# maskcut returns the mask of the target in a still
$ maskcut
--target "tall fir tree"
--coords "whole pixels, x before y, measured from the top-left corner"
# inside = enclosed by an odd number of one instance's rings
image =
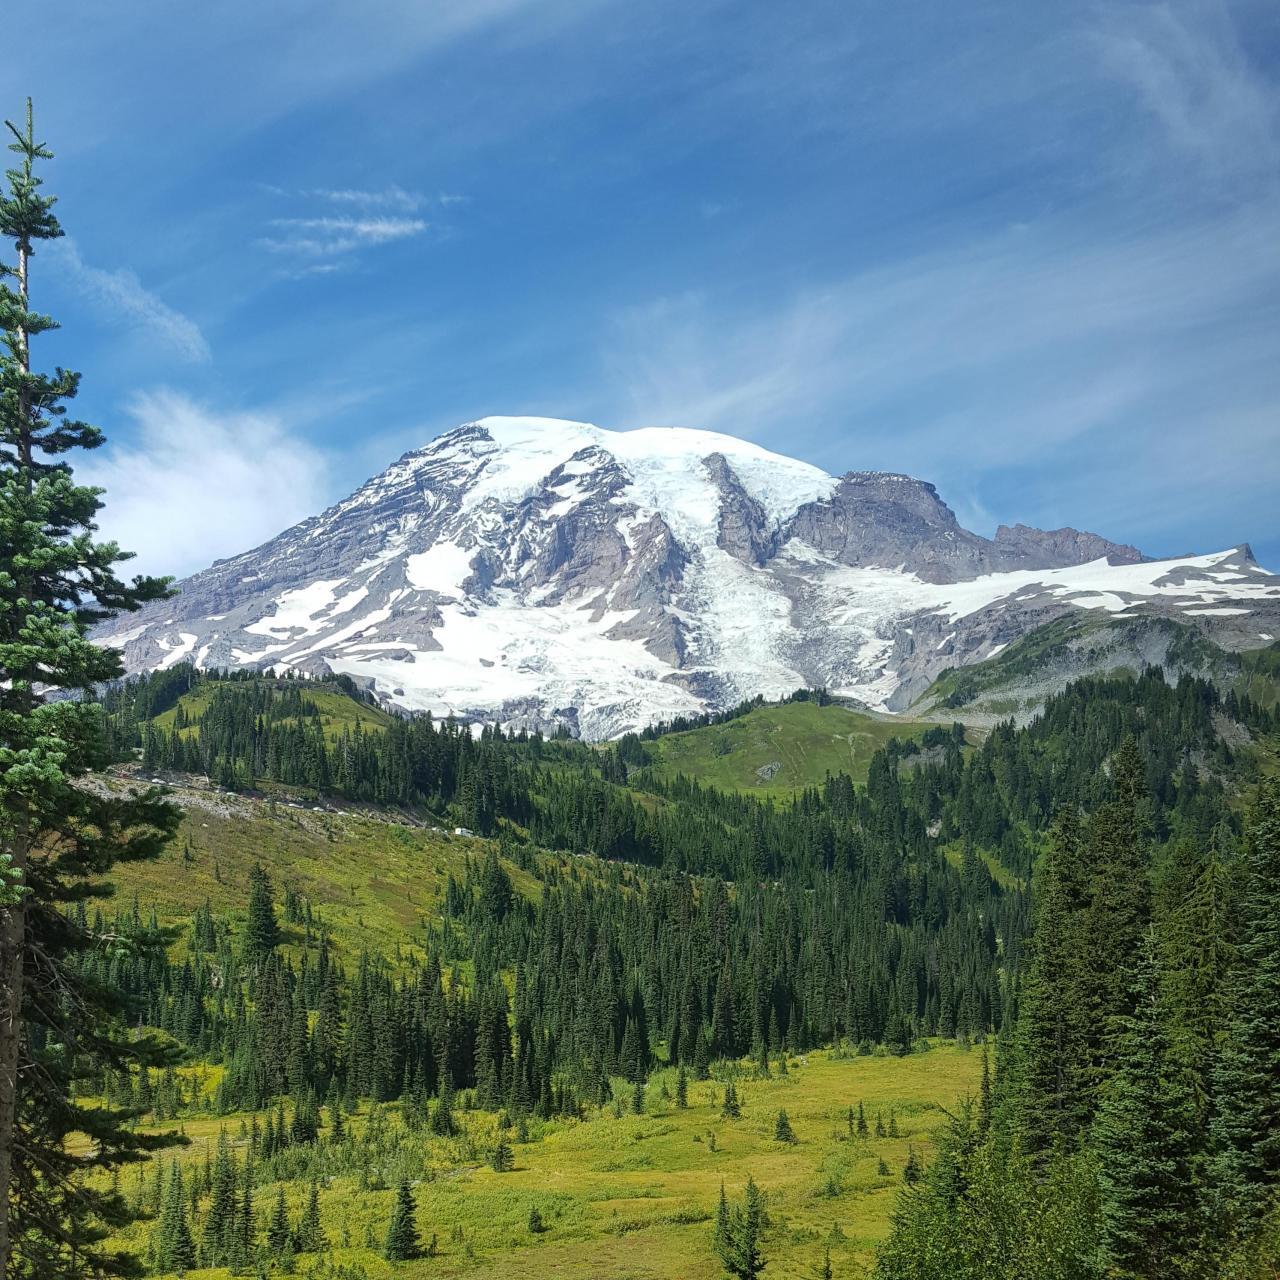
[[[1168,1010],[1163,1006],[1155,930],[1148,930],[1128,971],[1130,1013],[1119,1015],[1112,1029],[1111,1073],[1104,1088],[1092,1136],[1101,1192],[1101,1252],[1109,1274],[1129,1280],[1156,1280],[1193,1273],[1200,1207],[1191,1175],[1192,1137],[1188,1127],[1194,1115],[1194,1099],[1185,1073],[1175,1069],[1170,1050]]]
[[[391,1262],[412,1260],[420,1255],[420,1239],[416,1221],[416,1204],[407,1180],[401,1181],[398,1186],[384,1249],[384,1257]]]
[[[1229,1011],[1214,1070],[1214,1108],[1210,1127],[1213,1146],[1212,1175],[1218,1219],[1227,1245],[1249,1239],[1276,1204],[1280,1186],[1280,781],[1272,779],[1261,785],[1244,846],[1245,875],[1239,961],[1229,980],[1227,996]]]
[[[736,1280],[756,1280],[767,1267],[760,1248],[764,1225],[764,1200],[759,1188],[749,1175],[741,1206],[727,1207],[722,1186],[721,1207],[717,1215],[714,1239],[715,1248],[726,1274]]]
[[[1023,986],[1014,1051],[1018,1110],[1023,1148],[1041,1161],[1060,1144],[1074,1145],[1084,1136],[1090,1107],[1086,1079],[1089,1049],[1089,1003],[1083,975],[1083,921],[1091,890],[1085,879],[1080,823],[1068,810],[1059,816],[1046,854],[1036,876],[1034,934]]]
[[[1114,797],[1099,807],[1088,821],[1084,844],[1091,899],[1078,952],[1086,968],[1085,985],[1091,1002],[1088,1011],[1091,1046],[1089,1074],[1095,1104],[1097,1088],[1104,1076],[1112,1020],[1133,1013],[1133,993],[1128,974],[1151,918],[1151,868],[1147,834],[1150,799],[1146,785],[1144,761],[1135,739],[1128,735],[1115,754],[1111,768]]]
[[[161,1143],[127,1129],[128,1114],[107,1106],[78,1106],[70,1097],[77,1072],[108,1063],[113,1070],[165,1058],[155,1039],[120,1034],[125,1010],[118,990],[84,978],[75,960],[99,942],[67,907],[107,890],[101,878],[117,861],[153,857],[176,824],[176,813],[152,792],[108,797],[77,787],[74,779],[107,761],[101,706],[87,699],[47,700],[44,689],[87,690],[121,675],[119,654],[86,638],[92,624],[167,594],[167,581],[140,577],[126,586],[114,569],[126,557],[114,543],[94,541],[101,490],[76,485],[65,454],[102,444],[99,430],[66,414],[67,403],[79,390],[79,374],[59,368],[46,375],[33,369],[31,341],[57,324],[31,307],[32,263],[38,246],[63,234],[35,168],[52,153],[35,138],[30,101],[23,127],[7,123],[18,162],[7,171],[7,192],[0,199],[0,236],[16,245],[16,262],[0,266],[0,724],[0,845],[8,882],[24,891],[0,901],[0,1280],[129,1271],[129,1259],[103,1252],[102,1238],[129,1215],[119,1194],[88,1177],[96,1170],[115,1168]],[[78,1130],[90,1140],[73,1147],[66,1138]]]
[[[160,1270],[181,1273],[195,1266],[196,1252],[187,1214],[187,1207],[183,1193],[183,1176],[181,1164],[175,1160],[170,1166],[157,1233],[155,1253],[157,1265]]]
[[[280,933],[275,911],[273,892],[270,877],[260,864],[255,863],[249,874],[249,896],[247,917],[243,941],[244,953],[249,957],[260,959],[270,954],[279,945]]]

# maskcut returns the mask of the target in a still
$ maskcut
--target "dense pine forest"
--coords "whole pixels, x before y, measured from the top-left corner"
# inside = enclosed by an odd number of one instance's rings
[[[883,1280],[967,1277],[1246,1277],[1274,1275],[1280,1253],[1280,933],[1280,785],[1272,778],[1261,786],[1242,830],[1188,760],[1167,793],[1155,786],[1141,753],[1129,739],[1114,760],[1105,798],[1089,813],[1064,805],[1035,870],[1033,925],[1023,960],[1015,1011],[1002,1027],[994,1087],[959,1109],[924,1180],[904,1192],[892,1238],[877,1268]]]

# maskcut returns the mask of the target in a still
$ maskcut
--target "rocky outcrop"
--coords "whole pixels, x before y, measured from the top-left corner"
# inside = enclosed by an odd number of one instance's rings
[[[779,530],[770,526],[768,515],[763,505],[748,494],[722,453],[715,453],[706,458],[706,466],[719,496],[717,546],[745,563],[762,566],[778,551]]]
[[[951,582],[976,576],[989,568],[989,543],[960,527],[952,510],[939,498],[933,485],[904,475],[852,471],[841,478],[838,487],[828,500],[806,505],[793,518],[788,533],[844,565],[905,569],[932,583]]]
[[[1011,526],[999,525],[994,538],[994,567],[1001,569],[1024,568],[1057,568],[1086,563],[1103,558],[1112,564],[1139,563],[1146,559],[1136,547],[1112,542],[1098,535],[1069,528],[1046,531],[1019,524]]]

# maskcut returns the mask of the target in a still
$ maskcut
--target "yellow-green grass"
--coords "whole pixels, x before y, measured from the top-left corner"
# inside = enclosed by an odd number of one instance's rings
[[[1025,887],[1022,878],[999,861],[995,855],[985,850],[977,850],[978,856],[995,882],[1007,891]],[[942,851],[949,863],[957,869],[963,867],[964,855],[961,845],[952,843],[943,847]]]
[[[206,899],[216,915],[242,923],[247,903],[249,868],[260,862],[274,881],[278,905],[290,886],[310,903],[316,925],[324,924],[339,951],[351,955],[367,950],[392,958],[397,948],[408,948],[426,925],[438,926],[447,877],[463,880],[467,858],[482,858],[492,846],[490,842],[386,822],[348,812],[314,810],[210,793],[207,797],[210,807],[187,809],[177,836],[157,861],[119,865],[113,873],[117,902],[128,905],[135,895],[145,912],[154,908],[161,924],[183,924]],[[504,863],[518,891],[532,898],[541,891],[539,882],[511,862]],[[299,941],[299,928],[286,925],[286,940]]]
[[[588,1120],[531,1125],[530,1142],[515,1144],[515,1170],[498,1175],[484,1161],[497,1133],[493,1114],[462,1113],[467,1141],[403,1133],[393,1105],[387,1109],[391,1131],[403,1134],[382,1168],[389,1189],[362,1190],[355,1175],[336,1176],[322,1190],[320,1209],[336,1262],[359,1263],[372,1280],[392,1277],[556,1275],[572,1280],[604,1276],[656,1280],[709,1280],[720,1273],[711,1249],[711,1225],[721,1184],[736,1198],[750,1175],[767,1194],[770,1223],[764,1250],[774,1277],[812,1275],[829,1244],[837,1276],[865,1275],[877,1243],[884,1239],[910,1147],[929,1157],[932,1133],[961,1095],[976,1089],[980,1054],[942,1045],[910,1057],[837,1057],[824,1051],[791,1060],[788,1076],[739,1081],[743,1118],[725,1121],[717,1104],[724,1087],[717,1081],[692,1083],[687,1111],[660,1095],[674,1092],[674,1072],[662,1071],[649,1081],[646,1115],[615,1117],[610,1108],[591,1112]],[[400,1176],[413,1180],[422,1237],[437,1237],[439,1256],[392,1265],[380,1258],[395,1185]],[[238,1143],[242,1117],[201,1117],[183,1122],[191,1143],[176,1158],[199,1166],[223,1126]],[[870,1121],[894,1113],[900,1136],[862,1139],[849,1136],[845,1112],[861,1100]],[[777,1110],[785,1108],[798,1141],[792,1144],[773,1140]],[[284,1184],[292,1217],[300,1214],[308,1186],[303,1180]],[[130,1227],[121,1242],[143,1251],[153,1225],[143,1222]],[[255,1191],[260,1218],[270,1213],[278,1186],[266,1183]],[[537,1207],[547,1227],[542,1235],[528,1232],[530,1209]],[[188,1273],[221,1280],[225,1270]],[[877,1171],[882,1158],[891,1172]]]
[[[303,698],[316,706],[328,742],[336,742],[345,730],[352,732],[358,724],[366,732],[383,730],[390,722],[391,717],[379,708],[358,701],[335,689],[299,685]],[[216,685],[206,681],[180,698],[175,706],[155,717],[152,724],[168,733],[174,724],[178,706],[182,708],[189,724],[182,732],[183,736],[192,736],[196,731],[196,724],[208,708]]]
[[[782,797],[810,785],[819,785],[828,774],[844,772],[863,782],[872,756],[892,738],[917,738],[931,726],[917,721],[880,717],[842,706],[800,702],[764,706],[722,724],[666,735],[646,745],[653,758],[655,775],[668,778],[681,774],[722,789]]]

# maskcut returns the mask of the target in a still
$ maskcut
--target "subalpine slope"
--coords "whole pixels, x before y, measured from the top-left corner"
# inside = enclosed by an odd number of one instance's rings
[[[858,782],[864,781],[872,755],[892,738],[915,740],[933,726],[925,722],[873,714],[846,706],[806,700],[763,705],[722,723],[662,735],[643,744],[649,770],[660,780],[684,776],[723,790],[782,797],[809,786],[819,786],[828,775],[845,773]]]

